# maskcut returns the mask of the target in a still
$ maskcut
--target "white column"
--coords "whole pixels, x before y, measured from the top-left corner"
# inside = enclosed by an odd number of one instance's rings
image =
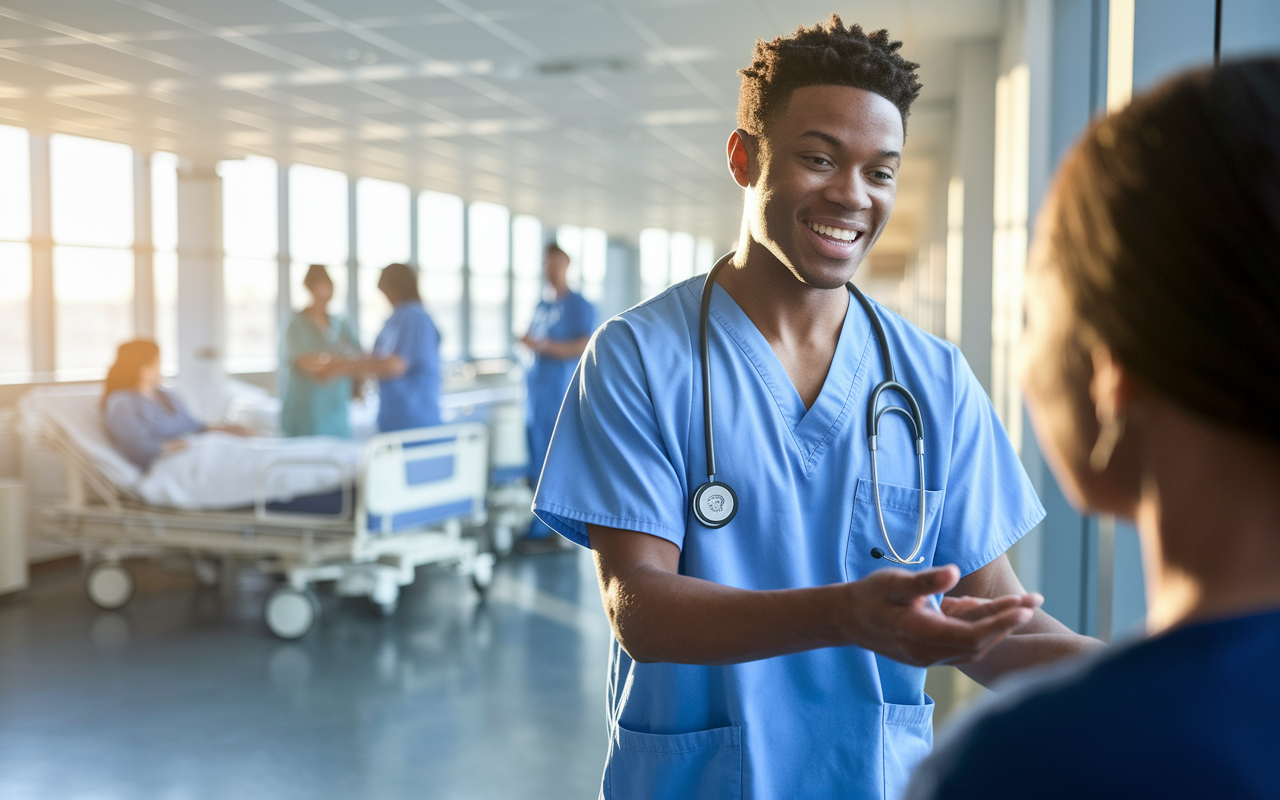
[[[32,203],[31,260],[32,277],[31,310],[32,368],[37,380],[50,379],[55,368],[56,340],[56,307],[54,293],[51,218],[51,182],[49,136],[32,134],[30,138],[30,171]]]
[[[289,169],[287,165],[277,164],[277,222],[278,250],[277,259],[278,281],[277,312],[277,331],[282,336],[292,317],[291,248],[289,216],[290,194]]]
[[[348,177],[348,247],[349,251],[347,264],[348,274],[347,314],[350,322],[355,331],[361,331],[360,319],[359,276],[357,183],[356,179]]]
[[[985,389],[991,389],[991,347],[993,234],[994,230],[995,110],[998,53],[996,41],[966,43],[961,49],[957,86],[955,138],[949,196],[949,240],[947,264],[948,306],[946,310],[946,327],[949,335],[955,337],[970,366]]]
[[[152,226],[152,175],[150,154],[134,150],[133,157],[134,240],[134,336],[151,338],[155,336],[154,248]]]
[[[226,375],[223,362],[225,341],[222,233],[222,183],[213,164],[197,164],[183,160],[178,169],[178,291],[179,389],[196,414],[205,420],[217,417],[223,409]]]

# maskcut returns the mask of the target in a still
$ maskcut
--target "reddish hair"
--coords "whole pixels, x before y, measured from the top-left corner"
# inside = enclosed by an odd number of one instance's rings
[[[101,403],[104,407],[110,395],[116,391],[136,389],[140,386],[141,371],[145,367],[159,361],[160,349],[154,341],[147,339],[139,339],[127,342],[119,346],[115,362],[109,370],[104,383],[104,389]]]

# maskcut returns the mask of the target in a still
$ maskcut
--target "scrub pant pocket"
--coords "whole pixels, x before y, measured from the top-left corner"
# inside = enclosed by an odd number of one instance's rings
[[[663,735],[634,732],[619,726],[603,779],[602,796],[607,800],[739,800],[742,796],[742,771],[743,757],[740,725],[682,734]]]
[[[913,771],[931,752],[933,741],[932,719],[934,708],[934,701],[926,695],[924,705],[905,705],[885,703],[883,707],[883,764],[885,800],[900,800],[906,790]]]

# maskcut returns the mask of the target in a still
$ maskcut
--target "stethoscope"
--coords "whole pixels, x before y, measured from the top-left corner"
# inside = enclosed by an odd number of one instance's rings
[[[923,562],[923,557],[918,557],[924,538],[925,510],[924,433],[919,405],[909,390],[896,380],[886,336],[878,315],[862,292],[850,281],[846,285],[867,314],[877,339],[887,378],[872,390],[867,407],[867,425],[874,501],[878,522],[889,553],[877,547],[869,551],[872,557],[903,565],[915,565]],[[919,518],[914,547],[905,559],[896,551],[885,526],[879,491],[877,456],[878,431],[881,418],[886,412],[896,412],[905,417],[911,426],[914,438],[919,475]],[[702,367],[704,426],[707,479],[694,493],[691,503],[694,515],[704,526],[714,529],[727,525],[736,515],[739,505],[737,495],[729,485],[715,480],[716,468],[713,435],[713,412],[709,336],[710,299],[717,274],[734,255],[730,253],[720,259],[709,272],[704,282],[699,321],[700,348]],[[909,410],[897,405],[878,406],[881,394],[887,391],[898,393],[906,402]]]

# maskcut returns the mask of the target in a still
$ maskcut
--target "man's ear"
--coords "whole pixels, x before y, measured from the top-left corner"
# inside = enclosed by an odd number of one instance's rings
[[[758,142],[754,136],[739,128],[730,135],[727,144],[728,167],[732,177],[740,187],[747,188],[752,182],[752,167],[757,158],[758,152]]]

